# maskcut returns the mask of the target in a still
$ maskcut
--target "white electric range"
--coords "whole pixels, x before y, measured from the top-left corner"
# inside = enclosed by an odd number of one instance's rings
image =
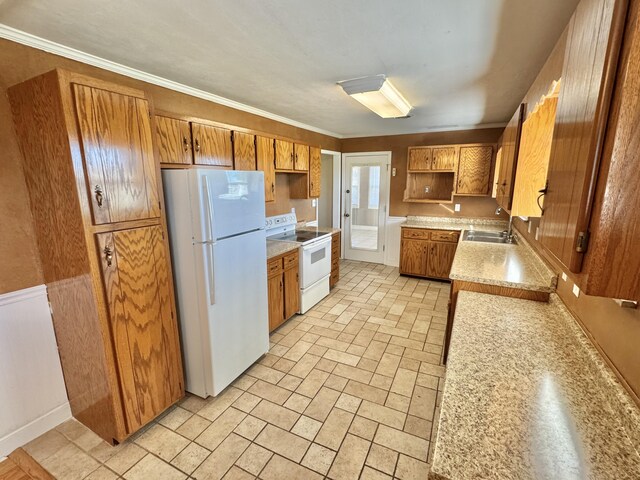
[[[297,219],[295,212],[266,218],[266,234],[268,240],[294,242],[299,244],[300,298],[300,313],[304,313],[329,294],[329,284],[331,269],[331,234],[302,229],[296,229]]]

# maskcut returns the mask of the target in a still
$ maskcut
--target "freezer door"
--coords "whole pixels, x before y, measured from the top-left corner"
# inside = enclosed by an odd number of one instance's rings
[[[264,228],[265,224],[264,175],[262,171],[240,171],[203,169],[191,169],[192,212],[198,212],[199,220],[194,219],[194,224],[199,226],[194,231],[194,241],[199,242],[216,240]]]
[[[269,348],[266,258],[266,240],[264,230],[254,232],[218,241],[214,243],[194,246],[201,249],[207,271],[203,277],[206,287],[202,291],[208,311],[209,349],[211,353],[212,376],[211,383],[213,387],[209,394],[217,395],[263,355],[267,353]]]

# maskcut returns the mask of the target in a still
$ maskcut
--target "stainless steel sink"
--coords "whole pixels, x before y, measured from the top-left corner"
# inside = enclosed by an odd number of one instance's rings
[[[490,243],[513,244],[517,244],[516,238],[513,235],[510,239],[506,231],[500,232],[490,232],[474,230],[465,230],[463,237],[463,241],[470,241]]]

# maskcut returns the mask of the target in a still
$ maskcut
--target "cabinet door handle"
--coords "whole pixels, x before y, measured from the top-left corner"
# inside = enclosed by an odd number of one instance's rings
[[[94,190],[95,192],[95,197],[98,207],[102,207],[103,205],[103,191],[101,186],[100,185],[96,185]]]
[[[283,289],[283,284],[282,279],[279,284],[280,290],[281,292]]]
[[[184,137],[183,135],[183,147],[185,152],[189,152],[188,151],[190,147],[188,140],[185,135]]]
[[[110,246],[106,245],[103,251],[103,252],[105,256],[105,260],[107,264],[108,267],[112,266],[113,258],[113,252]]]
[[[196,152],[200,152],[200,146],[199,139],[196,139],[195,142],[195,150]]]
[[[272,181],[271,188],[271,192],[274,193],[275,193],[275,185]]]

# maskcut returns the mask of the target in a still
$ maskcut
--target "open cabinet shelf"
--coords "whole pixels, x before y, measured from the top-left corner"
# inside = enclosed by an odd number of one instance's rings
[[[455,172],[411,172],[408,176],[407,183],[407,187],[404,194],[404,202],[427,203],[451,203],[453,200],[453,192],[455,189]],[[424,190],[428,188],[428,192]]]

